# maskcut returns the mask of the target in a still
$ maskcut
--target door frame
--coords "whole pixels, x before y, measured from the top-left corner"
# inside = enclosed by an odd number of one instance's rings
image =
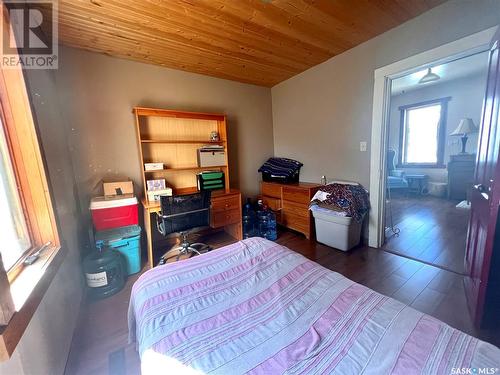
[[[370,209],[368,229],[368,243],[370,247],[380,248],[383,244],[385,235],[385,227],[384,223],[386,191],[385,187],[386,165],[386,148],[388,137],[388,128],[387,123],[389,118],[391,81],[402,76],[489,50],[491,40],[497,30],[497,25],[482,31],[393,63],[375,70],[374,75],[375,80],[374,85],[372,121],[370,168]]]

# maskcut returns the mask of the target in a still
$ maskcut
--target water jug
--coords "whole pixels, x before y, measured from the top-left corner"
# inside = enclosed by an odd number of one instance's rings
[[[246,204],[244,205],[243,212],[242,224],[243,228],[243,238],[249,238],[254,236],[255,234],[255,212],[252,206],[252,204],[250,198],[248,198]]]
[[[266,238],[268,229],[268,212],[264,211],[259,211],[258,213],[257,211],[258,223],[258,236]]]
[[[83,264],[83,268],[90,298],[98,299],[108,297],[120,291],[123,287],[125,283],[127,273],[126,268],[126,264],[124,256],[116,250],[104,246],[100,251],[95,251],[85,257]]]
[[[277,238],[277,227],[276,216],[274,212],[270,211],[268,213],[268,217],[267,228],[266,237],[268,240],[275,241]]]

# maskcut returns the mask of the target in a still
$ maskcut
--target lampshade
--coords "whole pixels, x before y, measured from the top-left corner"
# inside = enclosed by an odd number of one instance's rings
[[[431,68],[428,68],[428,70],[426,74],[420,79],[418,83],[420,84],[427,83],[439,80],[440,78],[440,76],[432,72]]]
[[[454,136],[462,136],[466,134],[474,133],[478,131],[478,129],[475,125],[472,119],[468,118],[462,118],[457,128],[449,135]]]

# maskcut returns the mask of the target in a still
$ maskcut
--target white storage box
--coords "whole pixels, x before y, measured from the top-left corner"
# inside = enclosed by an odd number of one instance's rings
[[[362,224],[357,222],[351,217],[345,216],[341,216],[333,211],[321,207],[313,206],[311,209],[315,221],[316,233],[316,237],[317,241],[326,245],[343,251],[347,251],[359,244]]]
[[[437,182],[428,182],[428,194],[437,197],[445,197],[445,196],[447,192],[447,183]]]
[[[144,163],[145,171],[149,171],[162,170],[164,169],[164,163]]]
[[[161,198],[159,197],[164,196],[172,196],[172,190],[171,188],[168,188],[160,190],[156,190],[148,191],[147,193],[148,197],[148,201],[152,202],[155,201],[160,201]]]
[[[209,167],[220,166],[225,165],[225,149],[218,150],[208,149],[198,149],[198,161],[199,167]]]

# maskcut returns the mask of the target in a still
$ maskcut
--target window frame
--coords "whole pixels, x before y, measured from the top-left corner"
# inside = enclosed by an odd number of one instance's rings
[[[446,97],[419,102],[401,106],[399,107],[400,115],[399,138],[398,168],[446,168],[444,160],[446,137],[447,118],[448,108],[448,103],[452,97]],[[441,106],[440,115],[440,119],[438,127],[437,144],[437,159],[436,163],[406,163],[403,159],[403,155],[406,154],[406,148],[407,146],[405,134],[407,133],[407,112],[410,110],[429,106],[438,104]]]
[[[8,150],[11,161],[11,165],[18,190],[18,194],[25,224],[26,225],[30,242],[30,247],[23,252],[15,263],[10,268],[5,270],[7,273],[9,281],[12,281],[19,274],[22,269],[23,260],[37,248],[36,244],[33,241],[33,232],[31,223],[26,213],[27,209],[25,198],[20,187],[21,185],[18,172],[16,166],[16,162],[13,156],[14,152],[12,147],[12,143],[9,135],[6,123],[7,120],[5,115],[4,108],[5,103],[0,96],[0,125],[3,129]],[[0,88],[0,95],[4,94],[1,89]]]
[[[28,81],[22,68],[18,66],[7,69],[0,69],[0,98],[3,126],[20,197],[22,207],[32,245],[12,268],[5,270],[0,256],[0,362],[10,358],[30,322],[62,263],[67,251],[65,247],[61,247],[61,240],[50,188],[46,164],[44,159],[33,106],[29,96]],[[24,265],[24,259],[47,242],[51,243],[36,262],[28,266]],[[4,4],[2,4],[2,25],[3,31],[11,27]]]

